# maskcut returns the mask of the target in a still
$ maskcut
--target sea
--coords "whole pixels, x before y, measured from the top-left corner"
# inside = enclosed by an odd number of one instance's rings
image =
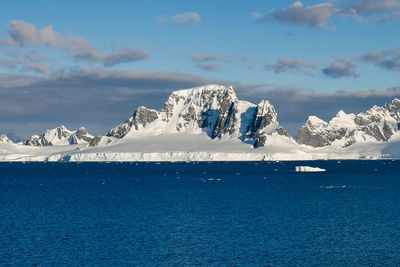
[[[39,266],[233,266],[400,266],[400,161],[396,160],[329,160],[325,161],[255,162],[210,162],[166,163],[162,162],[122,163],[0,163],[0,265]],[[295,172],[295,166],[307,166],[323,168],[325,172]]]

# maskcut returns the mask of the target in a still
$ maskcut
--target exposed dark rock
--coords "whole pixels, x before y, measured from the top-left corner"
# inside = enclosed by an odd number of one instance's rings
[[[187,112],[188,113],[183,114],[182,117],[186,122],[188,122],[192,121],[196,119],[196,115],[197,115],[195,110],[194,107],[190,106]]]
[[[300,128],[296,138],[296,142],[300,144],[304,144],[309,145],[315,147],[321,147],[329,145],[330,143],[324,136],[313,133],[308,126],[304,125]]]
[[[226,98],[221,102],[220,106],[219,113],[214,129],[212,134],[212,138],[214,138],[218,136],[220,136],[222,130],[224,129],[232,114],[234,106],[234,104],[231,100]]]
[[[99,143],[103,137],[104,136],[95,136],[89,144],[90,147],[98,146]]]
[[[144,127],[158,118],[158,113],[154,110],[148,109],[144,107],[139,107],[135,112],[133,116],[123,123],[115,128],[109,130],[107,136],[111,136],[113,137],[120,138],[127,134],[131,129],[133,127],[137,130],[139,129],[139,125],[142,125]]]
[[[396,98],[390,102],[385,104],[385,109],[390,113],[391,117],[395,118],[397,122],[399,122],[400,124],[400,100]]]
[[[258,148],[264,146],[266,142],[267,138],[268,137],[264,134],[260,135],[257,137],[255,142],[253,146],[254,148]]]
[[[112,137],[102,136],[97,136],[92,139],[92,140],[89,144],[90,147],[98,146],[100,143],[101,142],[106,145],[112,142]]]
[[[262,100],[257,106],[254,110],[253,120],[252,118],[250,125],[247,126],[247,130],[243,137],[244,140],[254,140],[253,148],[263,147],[269,135],[276,133],[279,135],[284,136],[290,138],[290,136],[286,130],[283,127],[279,126],[276,110],[274,108],[268,101]]]
[[[277,134],[288,137],[290,137],[289,133],[283,128],[281,127],[276,129]]]

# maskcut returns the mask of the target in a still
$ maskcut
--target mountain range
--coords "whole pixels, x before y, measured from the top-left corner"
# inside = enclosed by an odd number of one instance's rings
[[[103,136],[93,136],[83,127],[73,131],[61,126],[38,135],[31,136],[27,141],[15,144],[5,135],[0,135],[0,160],[15,161],[43,160],[54,161],[93,161],[114,160],[129,161],[144,160],[148,161],[157,160],[190,160],[270,160],[277,159],[292,160],[297,159],[366,158],[397,157],[397,144],[400,139],[400,99],[395,99],[381,107],[377,106],[358,114],[348,114],[341,110],[328,122],[311,115],[299,130],[295,139],[279,124],[277,110],[265,99],[256,104],[238,99],[233,88],[219,85],[207,85],[184,90],[174,91],[159,111],[141,106],[124,122],[111,129]]]

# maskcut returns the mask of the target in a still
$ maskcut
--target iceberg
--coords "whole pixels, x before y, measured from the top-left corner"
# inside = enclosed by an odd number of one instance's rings
[[[317,167],[303,166],[296,166],[295,168],[296,172],[324,172],[327,170],[322,168]]]

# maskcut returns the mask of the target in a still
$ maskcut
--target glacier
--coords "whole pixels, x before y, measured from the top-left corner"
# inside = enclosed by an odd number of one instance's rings
[[[238,99],[232,87],[217,85],[206,85],[189,89],[174,91],[164,104],[161,110],[157,110],[140,107],[124,122],[111,129],[103,136],[93,136],[82,127],[77,130],[71,131],[64,126],[46,131],[40,135],[34,135],[24,142],[15,144],[5,135],[0,135],[0,161],[154,161],[249,161],[294,160],[346,159],[375,159],[399,157],[400,131],[400,100],[396,99],[382,107],[375,106],[368,111],[355,115],[341,111],[328,123],[315,116],[310,116],[300,129],[295,139],[279,124],[277,111],[269,101],[263,100],[256,104]]]

